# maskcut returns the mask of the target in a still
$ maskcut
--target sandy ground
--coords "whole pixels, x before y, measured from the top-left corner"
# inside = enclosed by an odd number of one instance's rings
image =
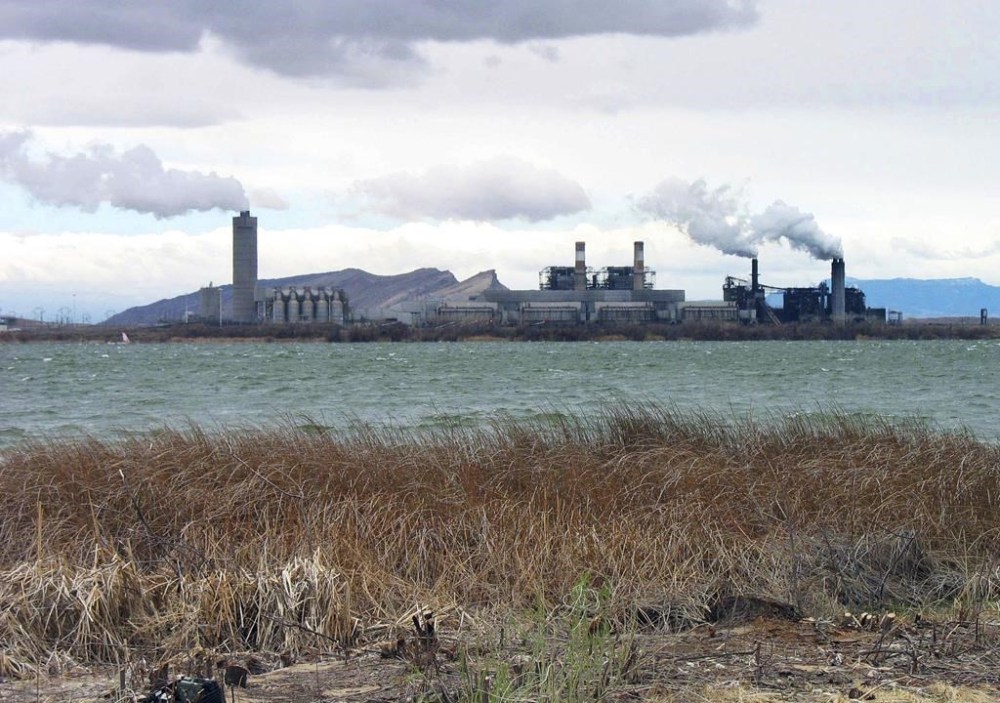
[[[851,700],[980,702],[1000,699],[1000,623],[977,621],[935,621],[883,617],[843,619],[838,622],[790,619],[778,613],[751,613],[712,625],[706,624],[680,633],[642,632],[634,641],[636,653],[627,671],[616,673],[601,701],[847,701]],[[496,665],[496,652],[479,655],[442,629],[440,649],[430,659],[384,656],[373,645],[335,654],[319,654],[291,666],[249,676],[246,688],[228,688],[227,701],[239,703],[314,702],[456,701],[468,682],[468,670]],[[32,675],[0,682],[0,703],[28,703],[115,700],[118,673],[75,668],[55,674]],[[523,665],[528,654],[513,647],[507,653]],[[466,667],[454,653],[465,651]]]

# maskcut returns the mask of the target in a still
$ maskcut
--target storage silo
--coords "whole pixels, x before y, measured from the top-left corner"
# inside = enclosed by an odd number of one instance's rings
[[[200,289],[200,317],[206,321],[213,321],[218,323],[221,315],[221,288],[210,285]]]
[[[315,319],[315,295],[311,288],[300,289],[299,294],[301,299],[300,316],[301,321],[306,322],[313,322]]]
[[[293,288],[287,288],[284,292],[284,296],[287,300],[286,313],[286,321],[290,323],[296,323],[299,321],[300,313],[300,308],[299,299],[296,290]]]
[[[280,290],[276,288],[271,288],[267,296],[271,302],[271,321],[275,323],[285,323],[285,304]]]

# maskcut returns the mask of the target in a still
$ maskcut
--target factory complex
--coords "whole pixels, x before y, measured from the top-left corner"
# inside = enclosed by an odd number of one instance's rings
[[[466,299],[412,300],[376,310],[353,311],[344,290],[328,288],[265,288],[257,285],[257,219],[244,210],[233,221],[233,291],[231,315],[225,317],[235,323],[312,323],[343,324],[353,322],[396,320],[414,325],[473,323],[504,325],[616,323],[678,323],[712,321],[751,324],[775,324],[827,321],[838,324],[869,321],[886,322],[886,309],[867,307],[863,291],[846,285],[844,258],[832,259],[830,281],[814,287],[780,288],[761,284],[758,259],[752,258],[749,280],[730,276],[724,280],[721,300],[687,301],[684,290],[655,288],[655,273],[645,266],[644,242],[633,242],[631,265],[587,266],[585,242],[576,242],[573,265],[551,265],[540,270],[538,290],[510,290],[494,286]],[[224,319],[220,287],[201,288],[201,318],[209,320]]]

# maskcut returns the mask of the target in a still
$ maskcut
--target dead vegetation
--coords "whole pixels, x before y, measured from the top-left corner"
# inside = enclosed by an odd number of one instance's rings
[[[677,643],[719,632],[756,620],[864,632],[868,666],[898,666],[907,677],[924,676],[942,656],[995,651],[994,608],[1000,586],[1000,449],[967,436],[871,418],[805,415],[765,424],[685,416],[657,407],[617,407],[595,421],[551,416],[534,423],[498,421],[489,429],[415,433],[360,425],[337,433],[292,428],[209,434],[194,426],[116,442],[27,443],[0,456],[0,677],[27,677],[53,660],[154,669],[172,660],[194,670],[241,651],[287,663],[321,655],[389,657],[428,677],[453,677],[452,689],[430,687],[441,699],[476,690],[477,700],[497,700],[501,689],[535,699],[592,700],[610,696],[617,686],[666,696],[640,672],[658,667],[645,638],[671,633]],[[744,645],[739,680],[760,686],[775,680],[774,666],[789,659],[759,638]],[[986,675],[968,681],[994,684]]]

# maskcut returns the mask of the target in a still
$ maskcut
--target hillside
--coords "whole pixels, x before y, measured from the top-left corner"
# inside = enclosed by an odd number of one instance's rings
[[[906,318],[978,317],[981,308],[987,308],[992,315],[1000,315],[1000,287],[987,284],[976,278],[932,279],[912,279],[906,278],[862,280],[848,278],[847,284],[861,289],[865,293],[868,306],[902,311]]]
[[[450,300],[466,300],[470,297],[490,288],[506,288],[498,280],[494,270],[485,271],[459,282],[451,272],[432,268],[424,268],[397,275],[383,276],[352,268],[333,272],[306,274],[283,278],[259,280],[258,285],[263,288],[306,287],[331,287],[345,290],[353,309],[370,309],[387,307],[411,300],[431,299]],[[147,305],[130,308],[108,319],[107,324],[130,326],[184,320],[186,313],[198,314],[200,299],[198,290],[172,298],[160,300]],[[232,286],[220,286],[224,311],[231,305]]]

